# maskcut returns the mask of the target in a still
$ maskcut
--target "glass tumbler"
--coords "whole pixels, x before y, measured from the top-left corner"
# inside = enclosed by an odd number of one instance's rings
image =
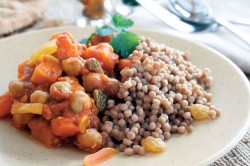
[[[76,14],[76,24],[81,27],[83,27],[89,25],[96,26],[100,26],[104,24],[105,23],[109,23],[111,20],[111,14],[112,6],[110,0],[79,0],[75,2]]]

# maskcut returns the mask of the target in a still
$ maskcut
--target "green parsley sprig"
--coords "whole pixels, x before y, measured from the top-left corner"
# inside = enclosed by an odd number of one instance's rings
[[[95,34],[96,34],[103,37],[106,36],[113,35],[113,37],[110,42],[109,44],[114,48],[114,52],[121,56],[121,58],[127,58],[133,51],[140,42],[139,38],[135,33],[131,32],[128,28],[132,26],[133,26],[134,22],[131,20],[119,15],[113,15],[112,17],[112,21],[110,24],[101,26],[102,27],[97,27],[94,33],[86,40],[82,40],[82,44],[84,42],[88,43],[94,35]]]

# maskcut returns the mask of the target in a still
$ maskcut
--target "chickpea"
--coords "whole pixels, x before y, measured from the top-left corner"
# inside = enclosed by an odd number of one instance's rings
[[[82,133],[77,136],[77,140],[80,145],[84,150],[89,151],[94,150],[94,151],[99,149],[99,147],[100,149],[103,143],[102,140],[103,142],[102,136],[96,129],[90,128],[91,129],[87,129],[85,133]]]
[[[50,93],[51,97],[56,99],[59,100],[63,99],[67,99],[71,93],[71,89],[72,87],[68,82],[64,81],[60,82],[57,82],[51,85],[50,89]]]
[[[83,87],[84,87],[86,91],[91,93],[95,90],[93,89],[99,89],[103,88],[103,83],[101,77],[99,73],[94,73],[90,72],[87,74],[82,76],[83,83]]]
[[[81,91],[77,91],[73,93],[70,97],[70,104],[71,108],[74,112],[78,112],[89,109],[92,107],[92,101],[91,99],[85,92]]]
[[[40,90],[37,90],[31,94],[30,98],[30,102],[33,103],[39,103],[44,104],[48,102],[49,98],[50,97],[48,93]]]
[[[30,113],[24,113],[22,114],[14,114],[13,117],[12,123],[14,127],[19,128],[21,128],[27,125],[29,122],[35,115]]]
[[[105,85],[104,92],[107,94],[113,96],[111,95],[116,95],[118,93],[119,89],[119,83],[120,83],[117,79],[111,78],[110,78],[108,83]]]
[[[15,81],[11,81],[9,84],[9,92],[11,93],[12,97],[16,99],[20,99],[21,97],[25,96],[26,92],[25,94],[25,88],[24,83],[18,80],[13,80]]]
[[[78,57],[77,58],[75,57],[71,57],[67,59],[62,61],[62,64],[61,62],[63,70],[69,75],[72,76],[79,76],[81,73],[81,71],[85,63],[84,60]]]

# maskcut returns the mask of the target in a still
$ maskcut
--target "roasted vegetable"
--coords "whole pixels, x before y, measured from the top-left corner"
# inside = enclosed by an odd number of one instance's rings
[[[60,35],[65,35],[69,38],[71,42],[74,42],[75,40],[71,34],[71,33],[67,31],[62,31],[64,32],[58,32],[53,34],[50,39],[51,40],[57,39]]]
[[[47,56],[43,57],[42,62],[36,67],[32,76],[31,81],[36,84],[42,84],[47,83],[51,84],[55,82],[61,76],[62,70],[60,63],[57,59],[49,55],[45,55]]]
[[[90,119],[89,116],[85,115],[86,116],[83,116],[81,120],[79,126],[81,134],[82,133],[84,133],[88,127],[90,123]]]
[[[34,65],[38,63],[40,59],[40,57],[44,54],[51,55],[56,52],[57,52],[57,43],[56,45],[57,40],[55,39],[52,40],[44,44],[38,48],[33,52],[31,58],[30,56],[29,63],[30,65]]]
[[[7,116],[11,114],[11,109],[13,102],[13,100],[10,93],[9,94],[8,92],[0,96],[0,118],[6,117]]]
[[[52,133],[58,136],[65,137],[73,136],[74,135],[78,133],[80,133],[80,129],[78,125],[74,123],[75,122],[71,119],[73,118],[58,117],[55,119],[51,120],[51,123]]]
[[[57,44],[56,42],[58,49],[57,55],[59,60],[61,61],[71,57],[78,57],[80,56],[78,50],[77,45],[71,41],[71,39],[67,36],[69,35],[59,35],[57,38]]]
[[[28,113],[41,115],[42,113],[43,108],[43,104],[39,103],[21,103],[17,101],[14,101],[14,102],[11,109],[11,113],[13,114],[17,114]]]
[[[83,55],[83,57],[84,59],[95,58],[100,62],[100,64],[105,71],[112,71],[117,63],[118,63],[118,55],[113,52],[113,50],[112,46],[107,43],[101,43],[95,46],[92,46],[86,49],[86,51]]]
[[[121,59],[119,60],[118,69],[121,70],[125,68],[128,67],[130,68],[132,65],[132,61],[131,61],[128,59]]]
[[[30,127],[32,137],[43,144],[48,147],[53,147],[57,146],[60,142],[60,140],[54,135],[53,135],[51,127],[50,122],[42,119],[43,118],[34,118],[28,123],[29,129]]]
[[[113,148],[107,148],[109,147],[105,148],[104,148],[93,154],[87,155],[84,159],[84,166],[93,166],[106,160],[114,156],[119,152]]]

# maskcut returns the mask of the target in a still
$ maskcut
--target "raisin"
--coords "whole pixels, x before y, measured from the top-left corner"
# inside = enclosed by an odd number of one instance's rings
[[[193,118],[199,120],[203,120],[208,118],[209,116],[209,107],[205,105],[199,104],[195,104],[191,106],[190,112]]]
[[[165,151],[166,147],[165,141],[164,143],[161,139],[152,137],[153,136],[149,136],[147,137],[146,138],[142,140],[141,144],[143,148],[147,151],[156,152],[160,152]]]

